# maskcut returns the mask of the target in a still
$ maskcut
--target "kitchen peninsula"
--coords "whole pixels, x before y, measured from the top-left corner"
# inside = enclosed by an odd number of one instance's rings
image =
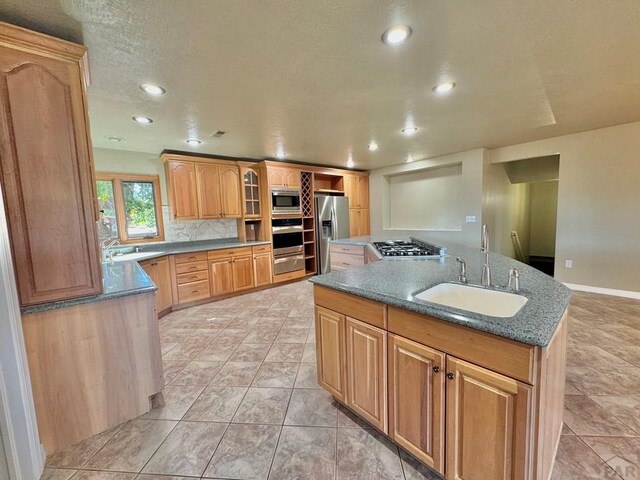
[[[506,285],[510,268],[517,267],[521,276],[520,294],[527,301],[515,315],[505,318],[490,316],[418,300],[416,294],[439,284],[457,282],[460,271],[458,256],[466,261],[468,284],[478,286],[484,261],[480,250],[456,245],[447,245],[447,255],[440,258],[422,259],[403,258],[385,259],[372,247],[370,237],[335,241],[333,248],[346,250],[345,255],[361,250],[366,265],[312,278],[316,309],[317,367],[319,384],[343,404],[433,469],[449,478],[517,479],[548,479],[551,473],[562,426],[567,322],[565,317],[571,291],[558,282],[521,263],[492,253],[490,259],[495,283]]]

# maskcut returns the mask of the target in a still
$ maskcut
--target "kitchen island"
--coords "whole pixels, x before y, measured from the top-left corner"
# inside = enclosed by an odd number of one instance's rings
[[[451,479],[477,478],[488,479],[548,479],[551,473],[562,426],[567,322],[566,315],[571,290],[522,263],[491,253],[491,265],[496,283],[506,284],[510,268],[518,268],[521,276],[521,294],[528,300],[512,318],[492,317],[416,299],[419,292],[439,284],[457,281],[459,276],[458,256],[465,259],[469,284],[479,284],[483,261],[481,250],[447,244],[447,256],[433,259],[387,259],[313,278],[316,310],[316,323],[318,383],[343,404],[433,469]],[[370,247],[370,238],[338,241],[337,245]]]

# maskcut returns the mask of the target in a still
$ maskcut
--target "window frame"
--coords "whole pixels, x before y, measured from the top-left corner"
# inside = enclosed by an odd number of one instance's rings
[[[129,174],[102,172],[96,172],[95,178],[97,186],[98,181],[112,181],[114,202],[116,213],[116,223],[118,231],[118,239],[121,244],[160,242],[165,240],[160,187],[160,180],[158,175]],[[158,235],[151,237],[129,237],[127,229],[123,182],[131,182],[152,183],[153,187],[156,218],[156,223]]]

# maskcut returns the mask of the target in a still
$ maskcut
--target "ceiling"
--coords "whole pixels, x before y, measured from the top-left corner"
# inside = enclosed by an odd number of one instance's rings
[[[157,153],[165,149],[254,158],[273,157],[280,144],[290,160],[344,166],[351,154],[355,167],[369,169],[404,162],[409,156],[418,159],[480,147],[491,148],[640,120],[640,2],[636,0],[454,0],[178,0],[0,0],[0,19],[88,45],[93,82],[89,90],[89,108],[94,146]],[[410,24],[414,33],[404,45],[392,47],[381,43],[381,35],[391,24]],[[139,89],[141,83],[155,83],[167,89],[166,96],[152,98]],[[442,80],[453,80],[458,86],[448,95],[436,95],[431,88]],[[130,119],[135,115],[151,116],[155,123],[143,127]],[[399,131],[411,122],[420,129],[413,137],[405,137]],[[189,137],[201,138],[203,144],[193,148],[184,142]],[[381,146],[377,152],[368,151],[367,144],[373,140]],[[220,138],[208,137],[217,129],[229,132]],[[110,135],[125,137],[119,144],[108,140]]]

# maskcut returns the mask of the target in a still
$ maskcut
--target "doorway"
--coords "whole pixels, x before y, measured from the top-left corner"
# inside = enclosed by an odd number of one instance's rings
[[[531,158],[504,163],[504,169],[510,183],[508,190],[509,200],[509,208],[513,213],[510,234],[514,258],[535,268],[550,276],[554,276],[555,252],[557,221],[557,214],[559,179],[559,155]]]

